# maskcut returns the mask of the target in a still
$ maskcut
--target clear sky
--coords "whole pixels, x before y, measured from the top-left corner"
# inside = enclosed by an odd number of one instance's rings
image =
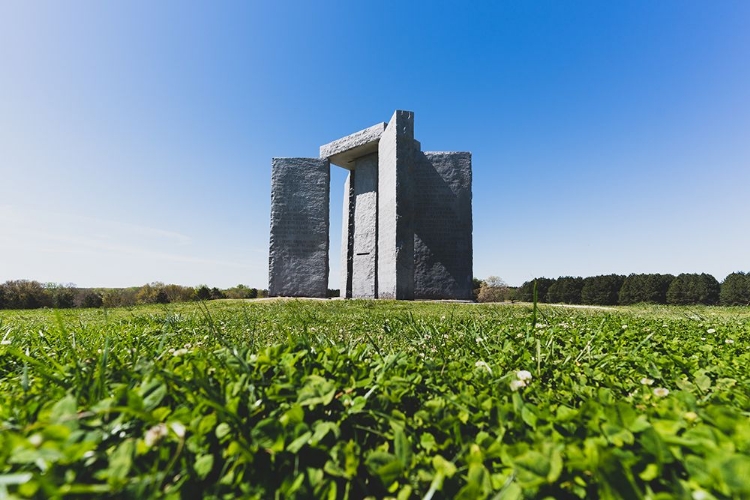
[[[188,285],[267,287],[271,158],[275,156],[317,156],[320,145],[390,118],[395,108],[415,111],[415,133],[424,150],[460,150],[473,152],[474,272],[476,277],[499,276],[514,286],[538,276],[708,272],[721,281],[730,271],[750,271],[750,1],[638,1],[342,2],[24,1],[0,1],[0,280],[24,279],[92,286],[133,286],[155,281]],[[331,210],[331,285],[337,288],[343,171],[333,166]]]

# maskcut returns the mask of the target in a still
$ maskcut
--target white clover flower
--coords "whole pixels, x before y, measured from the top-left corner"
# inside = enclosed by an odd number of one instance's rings
[[[620,327],[624,330],[628,329],[628,325],[626,324],[624,324]]]
[[[510,383],[510,387],[512,391],[516,391],[523,387],[527,385],[525,381],[521,380],[512,380]]]
[[[38,433],[35,433],[28,438],[29,443],[38,448],[42,444],[44,440],[42,435]]]
[[[149,429],[146,433],[144,437],[144,442],[148,448],[152,447],[155,444],[162,438],[167,435],[168,431],[167,426],[163,423],[159,423]]]
[[[187,349],[183,348],[175,350],[173,353],[172,353],[174,357],[178,357],[187,354],[189,351]]]
[[[716,333],[716,330],[713,328],[709,328],[707,331],[707,333],[712,334]]]
[[[733,344],[734,342],[734,340],[732,339],[726,339],[725,342],[727,344]]]
[[[710,498],[714,498],[708,494],[705,490],[697,490],[692,493],[692,496],[693,500],[707,500]]]
[[[481,343],[485,340],[480,336],[477,336],[476,339],[475,339],[477,343]]]
[[[487,370],[491,375],[492,373],[492,371],[488,364],[485,361],[481,360],[480,360],[475,363],[475,367],[479,368],[483,368]]]
[[[185,435],[186,429],[184,425],[182,423],[178,422],[171,422],[169,426],[170,426],[171,429],[179,438],[183,438]]]
[[[518,338],[523,338],[524,334],[523,333],[519,333],[515,336]]]
[[[640,384],[649,386],[653,385],[654,381],[655,380],[645,377],[640,380]]]
[[[653,389],[653,394],[658,397],[665,397],[669,394],[669,390],[665,388],[660,387]]]
[[[522,381],[528,381],[532,379],[532,375],[529,371],[525,370],[521,370],[516,373],[517,380]]]

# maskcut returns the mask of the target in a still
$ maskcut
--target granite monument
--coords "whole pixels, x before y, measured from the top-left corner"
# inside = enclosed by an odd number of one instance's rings
[[[350,298],[425,299],[447,299],[470,300],[472,296],[473,260],[472,255],[472,185],[471,154],[466,152],[422,152],[420,143],[414,139],[414,113],[407,111],[396,111],[388,123],[381,123],[321,146],[319,158],[276,158],[272,159],[271,230],[269,264],[269,296],[326,297],[328,281],[330,164],[349,170],[344,187],[341,256],[341,296]]]

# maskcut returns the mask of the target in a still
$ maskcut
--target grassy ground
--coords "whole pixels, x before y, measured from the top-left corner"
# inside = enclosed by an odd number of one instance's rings
[[[71,495],[171,497],[281,497],[516,498],[526,497],[695,498],[743,498],[750,495],[750,356],[745,352],[750,331],[748,308],[684,308],[645,306],[599,310],[528,305],[336,301],[222,301],[110,310],[0,311],[0,495],[49,497]]]

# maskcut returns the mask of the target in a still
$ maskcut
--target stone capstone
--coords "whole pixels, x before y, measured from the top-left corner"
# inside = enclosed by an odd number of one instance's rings
[[[377,151],[379,139],[386,127],[386,123],[379,123],[368,128],[324,145],[320,147],[320,159],[326,158],[332,163],[343,168],[352,169],[357,158],[364,156]]]

